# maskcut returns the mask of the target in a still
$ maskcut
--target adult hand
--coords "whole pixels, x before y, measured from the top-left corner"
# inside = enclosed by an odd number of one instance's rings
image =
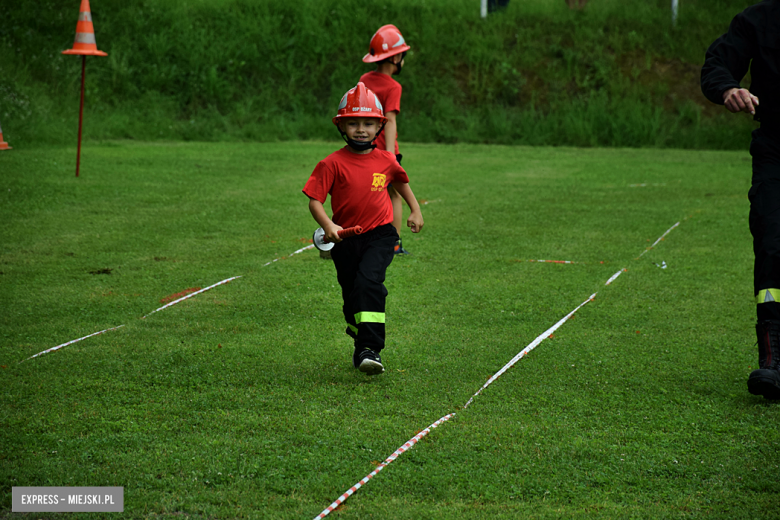
[[[726,108],[733,113],[744,112],[754,115],[755,113],[755,107],[759,105],[759,99],[754,95],[750,93],[747,89],[739,88],[732,88],[723,93],[723,97]]]

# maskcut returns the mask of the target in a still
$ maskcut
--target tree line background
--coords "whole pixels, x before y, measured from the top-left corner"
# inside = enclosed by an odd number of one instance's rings
[[[746,148],[755,123],[708,102],[699,91],[699,74],[707,46],[727,29],[732,16],[755,2],[744,0],[684,0],[676,26],[672,26],[670,0],[592,0],[580,9],[570,9],[565,0],[514,0],[505,8],[481,20],[478,0],[390,0],[382,3],[351,0],[299,0],[293,3],[264,0],[92,0],[91,5],[98,48],[109,53],[107,58],[88,57],[84,136],[89,139],[242,140],[339,139],[330,122],[342,94],[372,67],[360,61],[376,28],[389,22],[397,25],[412,48],[399,79],[404,89],[399,127],[400,141],[547,145],[712,148]],[[6,137],[14,146],[73,143],[77,127],[81,59],[59,54],[72,46],[80,1],[22,0],[4,11],[0,32],[0,118]]]

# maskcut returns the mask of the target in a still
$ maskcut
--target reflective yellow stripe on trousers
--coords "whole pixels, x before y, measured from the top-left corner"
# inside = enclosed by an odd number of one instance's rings
[[[375,312],[360,312],[355,314],[355,318],[356,324],[365,323],[385,323],[385,313]]]
[[[773,302],[780,302],[780,289],[771,288],[769,289],[760,290],[756,298],[757,304]]]

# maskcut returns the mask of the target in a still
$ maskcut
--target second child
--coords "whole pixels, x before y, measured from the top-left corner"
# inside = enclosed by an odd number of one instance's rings
[[[376,143],[378,148],[394,154],[400,165],[402,156],[399,152],[397,129],[397,116],[400,111],[402,87],[392,76],[400,74],[403,67],[406,53],[410,48],[399,30],[393,25],[385,25],[378,30],[371,39],[369,51],[363,58],[363,62],[370,63],[376,63],[377,67],[375,71],[371,71],[361,76],[360,81],[365,84],[367,88],[376,94],[384,108],[384,112],[387,122],[383,130],[377,138]],[[401,233],[403,217],[403,207],[402,198],[392,185],[387,188],[393,205],[394,220],[393,224],[399,235],[399,239],[394,248],[394,254],[410,254],[403,247],[400,237]]]

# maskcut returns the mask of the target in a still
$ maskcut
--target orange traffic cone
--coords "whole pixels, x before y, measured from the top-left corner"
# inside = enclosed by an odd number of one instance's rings
[[[107,56],[107,53],[97,49],[90,7],[88,0],[82,0],[76,30],[76,34],[73,48],[68,50],[62,51],[62,54],[71,55],[78,55]]]
[[[9,146],[7,142],[4,142],[3,137],[2,128],[0,128],[0,150],[6,150],[11,149],[13,148]]]
[[[82,129],[84,96],[86,56],[107,56],[107,53],[97,49],[90,7],[88,0],[82,0],[76,30],[76,34],[73,48],[68,50],[62,51],[62,54],[77,55],[82,55],[81,99],[79,117],[78,142],[76,170],[76,177],[79,176]]]

